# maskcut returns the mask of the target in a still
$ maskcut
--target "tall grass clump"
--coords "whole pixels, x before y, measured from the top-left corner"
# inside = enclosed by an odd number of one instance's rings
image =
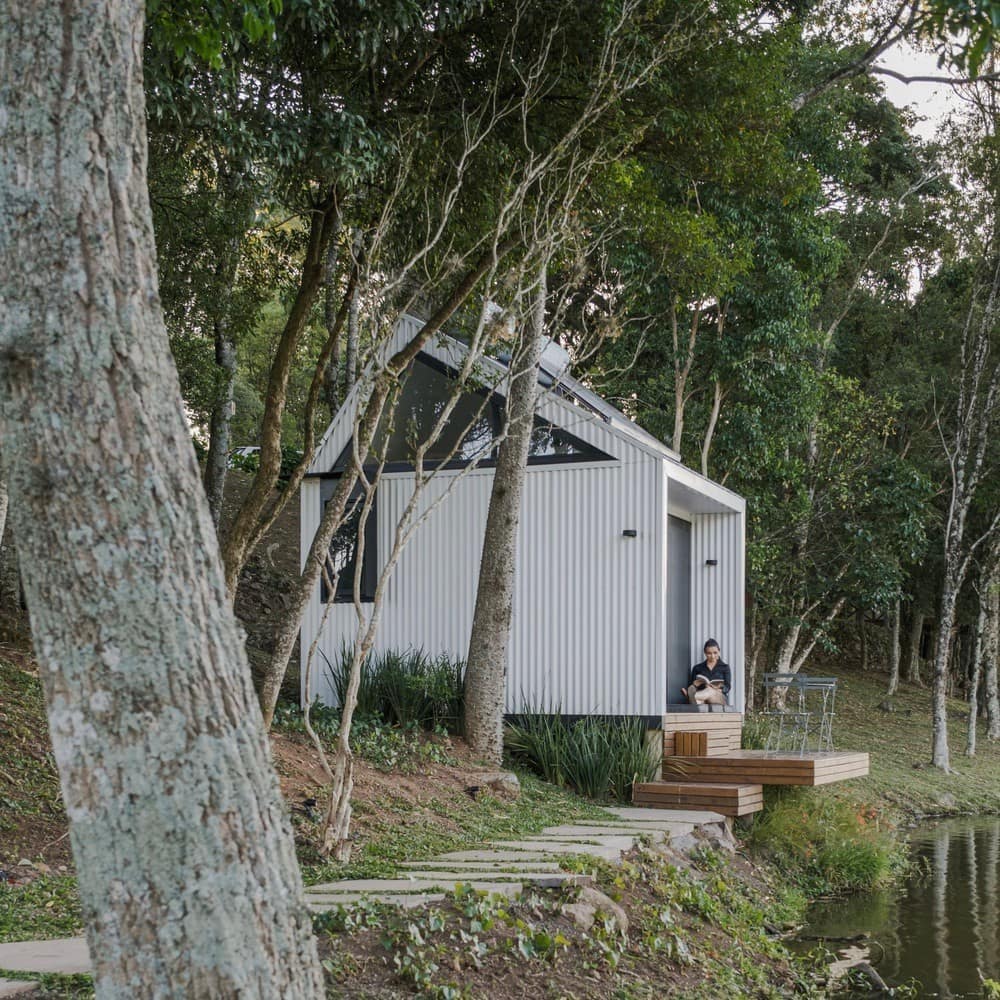
[[[376,719],[391,725],[448,731],[455,734],[461,730],[464,704],[464,662],[451,659],[444,654],[432,658],[421,649],[401,651],[391,650],[370,653],[362,663],[356,711],[359,717]],[[335,663],[327,662],[327,675],[338,702],[342,704],[346,693],[353,653],[350,646],[344,645]]]
[[[632,781],[649,781],[656,776],[659,766],[659,753],[657,745],[648,741],[645,726],[640,719],[585,717],[570,723],[556,711],[545,712],[523,710],[508,726],[505,735],[505,748],[512,760],[525,766],[553,784],[570,788],[582,795],[600,801],[612,799],[622,802],[630,802]]]
[[[873,807],[815,789],[770,787],[765,788],[765,808],[752,819],[746,839],[753,850],[766,857],[810,896],[868,890],[889,884],[905,871],[907,860],[905,846],[894,827],[884,821]]]

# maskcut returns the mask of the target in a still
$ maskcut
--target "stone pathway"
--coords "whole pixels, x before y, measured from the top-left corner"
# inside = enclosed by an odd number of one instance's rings
[[[91,969],[90,957],[86,941],[83,937],[73,938],[0,944],[0,969],[15,972],[73,974],[78,973],[89,973]],[[33,982],[19,981],[0,978],[0,998],[26,996],[36,991],[38,984]]]
[[[402,875],[389,879],[344,880],[311,886],[305,892],[310,908],[319,912],[363,898],[409,908],[443,900],[461,884],[476,890],[516,897],[528,886],[592,885],[591,876],[560,871],[558,860],[568,855],[585,855],[615,863],[643,837],[657,843],[669,842],[684,850],[696,843],[693,835],[696,827],[725,836],[726,818],[710,811],[615,808],[608,819],[581,821],[577,824],[553,826],[520,841],[499,841],[484,849],[445,853],[432,860],[404,863]]]
[[[707,811],[630,808],[613,808],[609,818],[551,827],[520,841],[502,841],[482,849],[447,853],[431,860],[402,863],[402,873],[395,878],[343,880],[311,886],[305,891],[308,904],[316,912],[362,899],[409,908],[443,900],[460,885],[516,898],[526,886],[591,885],[591,876],[560,871],[559,859],[568,855],[586,855],[615,863],[643,837],[657,843],[668,842],[683,851],[698,843],[693,833],[698,826],[705,835],[729,838],[725,816]],[[40,973],[89,973],[90,961],[84,937],[57,940],[0,944],[0,970]],[[37,984],[0,979],[0,999],[32,993]]]

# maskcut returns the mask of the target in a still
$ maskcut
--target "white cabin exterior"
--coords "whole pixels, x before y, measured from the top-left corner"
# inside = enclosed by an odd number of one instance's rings
[[[555,384],[543,395],[536,415],[582,444],[576,457],[542,458],[528,467],[520,526],[506,704],[509,714],[528,705],[569,715],[638,716],[659,721],[669,705],[682,702],[680,690],[707,637],[716,638],[734,674],[730,704],[743,711],[745,501],[735,493],[683,466],[676,454],[578,382],[555,372]],[[493,478],[492,466],[470,469],[439,468],[423,496],[424,510],[451,486],[452,492],[415,531],[386,587],[376,649],[421,648],[429,654],[467,655],[485,524]],[[301,548],[304,561],[335,478],[334,465],[350,441],[359,388],[354,390],[328,429],[301,489]],[[374,569],[379,570],[413,486],[413,472],[386,468],[379,486],[370,537],[375,539]],[[332,603],[322,629],[309,683],[310,696],[333,702],[323,657],[334,663],[343,645],[352,643],[358,623],[352,603]],[[306,694],[306,662],[326,610],[318,585],[303,621],[301,639],[303,698]],[[431,340],[418,362],[454,369],[465,349],[447,337]],[[411,339],[421,321],[406,316],[385,351]],[[502,392],[506,368],[487,359],[479,363],[495,374],[496,392]]]

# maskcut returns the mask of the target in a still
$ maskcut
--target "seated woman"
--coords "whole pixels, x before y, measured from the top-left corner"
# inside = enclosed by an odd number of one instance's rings
[[[715,639],[708,639],[702,648],[706,659],[691,668],[688,687],[680,689],[690,704],[709,704],[726,705],[731,687],[731,671],[729,665],[721,660],[721,653],[719,645]]]

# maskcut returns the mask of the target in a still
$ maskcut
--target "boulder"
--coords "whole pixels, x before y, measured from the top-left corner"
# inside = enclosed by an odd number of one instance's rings
[[[572,919],[581,930],[586,931],[591,929],[599,914],[610,921],[614,930],[624,935],[628,930],[628,918],[623,908],[603,893],[593,887],[583,886],[575,902],[562,905],[561,912]]]
[[[514,773],[505,771],[497,771],[495,772],[488,772],[478,775],[478,784],[467,786],[466,791],[474,798],[485,791],[497,798],[512,801],[518,798],[521,790],[519,780]]]

